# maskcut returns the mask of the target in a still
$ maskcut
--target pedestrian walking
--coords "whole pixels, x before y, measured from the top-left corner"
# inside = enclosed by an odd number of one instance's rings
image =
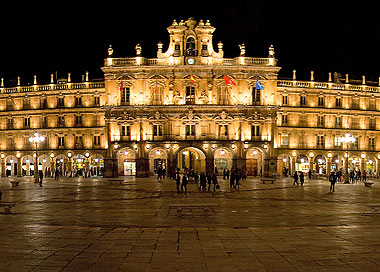
[[[212,177],[212,180],[214,192],[216,191],[216,187],[218,184],[216,173],[214,173]]]
[[[335,190],[336,176],[335,172],[331,172],[330,177],[329,175],[330,187],[330,192],[335,192]]]
[[[178,195],[180,192],[181,177],[180,176],[178,172],[175,177],[176,187]]]
[[[236,176],[235,169],[233,169],[231,170],[230,181],[230,188],[236,187],[235,186],[235,182]]]
[[[59,178],[59,168],[57,168],[59,167],[55,168],[55,180],[58,180]]]
[[[199,190],[201,191],[205,191],[206,189],[206,183],[207,183],[206,179],[206,175],[202,172],[200,174],[200,181]]]
[[[304,175],[302,171],[301,171],[300,175],[299,179],[300,177],[300,183],[302,187],[304,183]]]
[[[293,176],[294,181],[293,184],[294,186],[295,184],[299,185],[298,180],[298,174],[296,170]]]
[[[43,174],[42,170],[39,170],[39,184],[41,188],[42,186],[43,178]]]
[[[207,175],[208,190],[210,193],[210,189],[212,181],[212,176],[209,172]]]
[[[308,173],[309,180],[311,180],[312,176],[312,171],[310,169]]]
[[[184,174],[182,178],[181,191],[184,191],[184,194],[187,194],[187,187],[188,179],[186,174]]]

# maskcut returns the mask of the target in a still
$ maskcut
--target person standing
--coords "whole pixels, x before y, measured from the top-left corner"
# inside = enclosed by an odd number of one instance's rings
[[[230,181],[230,188],[231,188],[235,187],[235,183],[236,175],[235,169],[233,169],[231,170]]]
[[[59,178],[59,170],[58,166],[55,170],[55,180],[58,180]]]
[[[182,178],[181,191],[184,191],[184,194],[187,194],[187,187],[188,179],[186,174],[184,174]]]
[[[212,177],[212,180],[214,192],[216,191],[216,187],[218,183],[216,173],[214,173]]]
[[[329,175],[330,187],[330,192],[335,192],[335,190],[336,176],[335,172],[331,172],[330,177]]]
[[[293,185],[298,184],[296,185],[300,185],[298,183],[298,174],[296,170],[293,176],[294,180]]]
[[[176,185],[177,192],[179,195],[180,191],[181,178],[178,172],[175,177]]]
[[[205,191],[206,189],[206,175],[202,172],[201,171],[200,178],[200,183],[199,190],[201,191]]]
[[[312,176],[312,173],[311,168],[308,173],[309,180],[311,180]]]
[[[210,189],[212,181],[212,176],[209,172],[207,175],[208,190],[210,193]]]
[[[39,170],[39,183],[40,187],[42,187],[43,175],[43,174],[42,170]]]
[[[300,183],[302,187],[304,183],[304,175],[302,171],[301,171],[300,175],[299,179],[300,177]]]

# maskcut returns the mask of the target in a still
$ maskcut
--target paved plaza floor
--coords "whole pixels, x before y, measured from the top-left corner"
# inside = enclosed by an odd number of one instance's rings
[[[46,179],[42,188],[30,178],[22,178],[19,187],[11,187],[9,178],[0,178],[0,188],[3,193],[2,201],[17,203],[10,215],[0,209],[0,271],[228,271],[380,271],[380,180],[375,182],[371,189],[361,184],[337,184],[335,193],[329,192],[329,183],[325,180],[306,180],[304,186],[292,186],[292,179],[281,179],[272,184],[262,184],[260,179],[250,178],[242,182],[240,189],[230,189],[228,182],[218,178],[222,188],[216,192],[199,192],[196,184],[189,184],[188,195],[176,193],[174,180],[158,181],[154,178],[121,177],[112,179],[92,178],[63,178],[58,181]]]

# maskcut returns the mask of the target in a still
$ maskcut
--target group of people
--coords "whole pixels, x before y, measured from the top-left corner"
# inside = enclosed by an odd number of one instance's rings
[[[218,188],[219,190],[219,186],[216,173],[210,173],[206,175],[205,173],[201,172],[199,176],[199,178],[197,174],[195,179],[194,174],[193,173],[192,177],[197,184],[198,182],[198,177],[199,179],[199,188],[198,186],[199,191],[206,191],[210,192],[211,190],[211,186],[213,183],[213,187],[214,193]],[[179,169],[177,169],[175,179],[177,192],[179,195],[182,191],[185,194],[187,194],[187,187],[189,180],[190,174],[185,171],[181,178],[179,171]]]
[[[295,184],[299,185],[298,180],[300,181],[301,186],[303,186],[304,182],[304,178],[305,178],[304,174],[301,170],[299,174],[298,171],[296,171],[293,176],[293,181],[294,179],[293,185],[297,185]]]
[[[351,183],[358,183],[360,181],[366,182],[367,178],[367,173],[365,169],[363,172],[363,174],[360,170],[356,170],[350,171],[349,178]]]

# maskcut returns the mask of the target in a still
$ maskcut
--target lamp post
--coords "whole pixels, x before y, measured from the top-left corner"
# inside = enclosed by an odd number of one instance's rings
[[[36,154],[35,161],[34,174],[35,182],[33,183],[38,183],[39,181],[38,164],[38,153],[37,155],[38,147],[38,143],[42,142],[46,139],[45,138],[44,136],[39,136],[39,134],[38,133],[34,133],[34,137],[30,137],[29,140],[30,142],[35,144],[35,156]]]
[[[346,133],[344,137],[343,135],[341,138],[341,142],[345,144],[346,144],[346,155],[345,153],[346,161],[345,179],[345,181],[344,183],[349,183],[348,163],[348,144],[350,143],[354,143],[356,139],[348,133]]]

